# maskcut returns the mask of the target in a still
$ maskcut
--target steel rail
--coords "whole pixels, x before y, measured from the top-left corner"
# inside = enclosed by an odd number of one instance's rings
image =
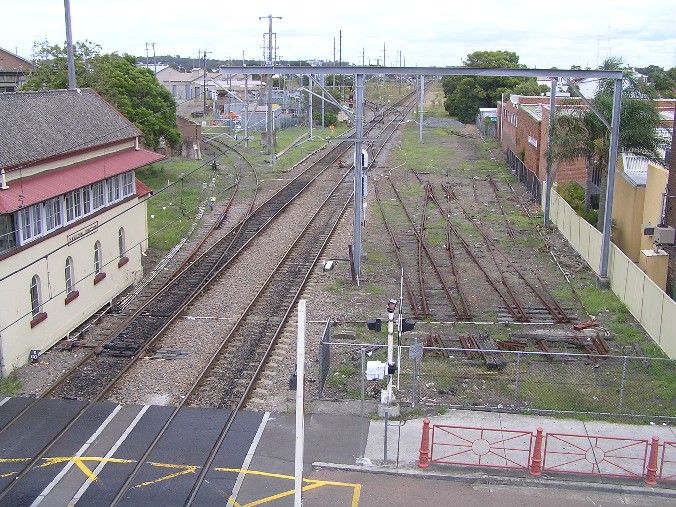
[[[283,317],[274,321],[278,324],[270,339],[267,327],[257,331],[268,337],[269,343],[243,393],[240,393],[226,422],[196,480],[185,505],[191,505],[195,499],[216,455],[237,415],[240,411],[260,374],[293,307],[296,302],[313,266],[317,263],[322,252],[349,203],[354,189],[348,189],[347,195],[343,200],[341,211],[336,214],[332,209],[326,213],[334,221],[329,232],[323,222],[318,226],[324,238],[310,262],[305,261],[309,267],[305,272],[296,292],[283,306],[287,306]],[[266,291],[271,293],[272,298],[280,298],[279,290],[269,287],[275,276],[283,270],[282,266],[289,261],[293,251],[301,251],[299,256],[307,258],[307,245],[298,246],[302,238],[317,220],[321,211],[327,209],[327,204],[336,195],[339,188],[344,186],[345,177],[351,171],[347,171],[336,186],[299,236],[257,295],[244,312],[233,328],[224,339],[220,348],[213,356],[212,360],[202,371],[188,393],[181,402],[181,406],[186,406],[202,386],[208,376],[212,373],[238,329],[244,328],[246,319],[253,311],[255,304],[262,305],[266,314],[272,313],[270,299],[264,295]],[[120,490],[112,505],[116,505],[120,500],[163,433],[176,415],[172,415],[139,462],[137,466]],[[316,237],[311,237],[311,244],[317,246]],[[288,283],[282,283],[285,295],[287,291]],[[299,271],[297,262],[293,271]]]
[[[528,321],[528,317],[523,309],[508,289],[507,285],[505,288],[512,299],[511,303],[493,280],[486,270],[479,261],[468,242],[462,237],[457,229],[450,220],[450,213],[446,212],[434,193],[433,189],[430,189],[430,198],[437,206],[439,212],[446,221],[447,228],[456,236],[463,246],[466,253],[468,254],[475,264],[483,273],[485,278],[505,304],[507,309],[515,321]]]
[[[481,226],[471,219],[470,215],[457,199],[451,187],[447,185],[443,188],[456,202],[461,209],[464,215],[476,228],[486,243],[502,276],[503,282],[511,294],[513,294],[506,282],[503,272],[495,258],[494,252],[499,253],[516,273],[519,277],[540,301],[551,315],[555,321],[561,323],[570,322],[570,318],[558,303],[553,296],[549,295],[550,301],[532,284],[516,265],[497,245],[488,235]]]
[[[455,314],[458,319],[468,319],[469,315],[465,314],[458,306],[455,301],[447,284],[422,235],[419,231],[414,221],[403,202],[402,198],[393,182],[391,178],[388,178],[389,182],[400,205],[411,226],[418,243],[419,257],[421,252],[424,252],[428,260],[442,287],[444,294],[451,305]],[[421,292],[424,292],[424,286],[421,281]],[[419,261],[419,270],[422,271],[421,263]],[[428,309],[425,316],[429,316],[429,311]],[[423,300],[426,304],[426,297],[423,297]]]

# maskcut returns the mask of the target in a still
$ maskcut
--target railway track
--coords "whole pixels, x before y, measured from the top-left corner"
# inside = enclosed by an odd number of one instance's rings
[[[206,405],[230,409],[230,415],[198,476],[193,489],[185,505],[192,505],[207,474],[239,410],[243,407],[257,380],[291,312],[306,281],[353,195],[353,181],[346,177],[352,171],[348,170],[317,211],[237,323],[232,331],[224,338],[222,346],[212,360],[204,369],[185,397],[181,405]],[[114,500],[113,505],[117,503],[131,484],[152,451],[152,444]],[[389,139],[398,126],[402,115],[398,113],[388,122],[380,139]],[[180,410],[179,406],[158,436],[156,442]],[[220,395],[214,400],[215,392]]]
[[[161,290],[150,302],[135,313],[98,352],[95,359],[90,358],[69,371],[53,387],[42,393],[41,397],[60,397],[90,400],[81,412],[17,476],[17,481],[44,456],[56,439],[73,425],[92,403],[101,399],[139,356],[171,323],[192,300],[215,280],[218,275],[238,253],[257,235],[296,197],[352,147],[351,142],[339,142],[318,161],[291,181],[271,198],[256,209],[213,246],[191,262]],[[269,336],[270,326],[268,322],[271,302],[283,299],[289,293],[288,284],[291,279],[300,284],[298,290],[290,294],[297,294],[310,270],[300,278],[293,272],[302,273],[314,263],[328,237],[326,230],[332,230],[331,221],[337,222],[352,194],[352,184],[343,177],[322,208],[312,220],[314,235],[309,234],[288,253],[284,267],[280,266],[273,278],[282,281],[276,284],[268,283],[256,299],[267,309],[267,317],[257,317],[251,306],[241,321],[248,324],[239,328],[256,327],[262,336]],[[237,394],[222,402],[220,406],[230,405],[236,410],[243,404],[270,350],[274,345],[274,339],[264,347],[266,351],[246,389],[237,389]],[[216,359],[204,371],[185,399],[193,399],[193,393],[206,384],[205,378],[217,376]],[[381,118],[376,118],[369,127],[369,131],[381,124],[385,116],[384,112]],[[319,249],[316,256],[308,255],[310,247]],[[279,330],[290,309],[288,309],[277,325]],[[9,488],[0,493],[1,500]],[[175,409],[175,415],[185,402]],[[259,325],[264,321],[268,327]],[[236,378],[241,379],[241,370]],[[389,125],[396,125],[393,120]]]

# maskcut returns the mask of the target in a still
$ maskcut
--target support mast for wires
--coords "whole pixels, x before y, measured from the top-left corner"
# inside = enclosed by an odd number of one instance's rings
[[[268,74],[267,91],[267,141],[268,153],[270,157],[270,163],[274,164],[275,160],[274,147],[274,121],[272,107],[272,96],[273,74]],[[267,55],[266,66],[273,67],[275,62],[276,36],[272,30],[272,19],[282,19],[282,17],[269,15],[267,16],[260,16],[259,19],[269,19],[269,28],[267,36],[267,47],[268,53]]]

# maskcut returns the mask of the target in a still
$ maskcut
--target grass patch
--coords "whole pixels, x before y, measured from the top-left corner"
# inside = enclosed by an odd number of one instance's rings
[[[20,392],[22,386],[21,382],[15,372],[11,372],[8,376],[0,379],[0,394],[7,396],[18,396]]]

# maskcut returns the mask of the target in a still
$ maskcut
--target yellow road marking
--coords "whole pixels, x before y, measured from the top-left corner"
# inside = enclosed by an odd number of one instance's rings
[[[72,462],[84,473],[87,478],[93,482],[97,482],[98,478],[84,462],[89,461],[100,463],[102,462],[111,463],[119,463],[128,464],[134,462],[131,460],[113,458],[88,457],[55,457],[51,458],[47,458],[45,462],[37,467],[42,468],[66,462]]]
[[[195,473],[197,466],[189,465],[167,464],[151,462],[150,465],[158,467],[170,468],[179,469],[183,469],[182,471],[159,478],[155,480],[139,484],[132,488],[139,488],[154,484],[177,477],[186,474]]]
[[[73,462],[85,475],[91,482],[96,482],[98,478],[87,465],[86,462],[131,464],[135,460],[113,458],[93,457],[71,457],[58,457],[46,458],[44,463],[37,467],[42,468],[67,462]],[[355,483],[347,483],[332,481],[327,481],[303,478],[304,485],[301,491],[308,491],[322,487],[329,486],[353,488],[351,507],[358,507],[362,485]],[[180,469],[180,471],[146,482],[133,486],[133,488],[141,488],[187,474],[194,474],[199,467],[192,465],[185,465],[150,462],[151,466],[174,469]],[[260,471],[229,468],[217,468],[213,470],[229,473],[242,473],[246,475],[255,475],[286,480],[294,480],[295,476]],[[233,507],[255,507],[294,494],[295,490],[289,490],[245,504],[240,504],[230,497],[227,504]],[[13,463],[30,461],[32,458],[0,458],[0,463]],[[10,472],[0,475],[0,478],[10,477],[18,472]]]
[[[13,463],[30,461],[31,458],[0,458],[0,463]],[[15,475],[19,472],[13,471],[12,472],[8,472],[3,474],[0,474],[0,478],[4,478],[9,477],[13,475]]]
[[[351,507],[358,507],[361,489],[361,484],[347,483],[303,478],[303,482],[308,483],[307,485],[302,487],[302,491],[308,491],[322,487],[328,486],[347,487],[353,489]],[[233,507],[255,507],[285,497],[295,494],[295,488],[245,504],[240,504],[230,497],[227,504]],[[229,468],[215,468],[216,471],[241,474],[255,475],[288,480],[295,480],[294,476],[250,470],[245,470]]]

